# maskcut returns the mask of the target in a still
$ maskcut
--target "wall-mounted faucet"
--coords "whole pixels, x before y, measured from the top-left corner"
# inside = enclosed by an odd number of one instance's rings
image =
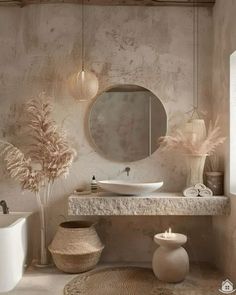
[[[127,174],[128,177],[129,175],[131,168],[129,167],[127,167],[126,166],[125,171]]]
[[[1,200],[0,202],[0,206],[2,207],[3,214],[9,214],[9,209],[5,200]]]

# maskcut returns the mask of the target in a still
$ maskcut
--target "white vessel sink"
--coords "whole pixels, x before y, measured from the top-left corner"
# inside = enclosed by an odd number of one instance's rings
[[[4,293],[9,291],[13,289],[22,277],[26,260],[27,254],[27,247],[28,241],[27,232],[28,218],[32,213],[19,213],[1,214],[0,212],[0,293]]]
[[[163,182],[143,183],[138,183],[128,181],[118,180],[105,180],[103,181],[98,181],[98,183],[99,187],[106,191],[107,191],[121,195],[140,195],[147,194],[153,192],[162,187],[163,183]]]

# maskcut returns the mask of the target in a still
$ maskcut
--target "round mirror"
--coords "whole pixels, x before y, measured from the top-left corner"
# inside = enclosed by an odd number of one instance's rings
[[[165,135],[167,130],[167,116],[164,108],[160,100],[149,90],[139,86],[133,85],[121,85],[109,89],[97,97],[91,108],[89,119],[89,129],[92,140],[98,152],[107,158],[115,161],[124,162],[128,162],[140,160],[149,156],[158,149],[158,138]]]

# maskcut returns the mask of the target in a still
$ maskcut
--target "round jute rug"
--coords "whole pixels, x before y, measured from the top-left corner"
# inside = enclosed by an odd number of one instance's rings
[[[80,275],[71,281],[65,286],[64,291],[64,295],[170,295],[174,294],[172,290],[165,288],[161,287],[157,279],[153,274],[152,270],[144,268],[128,267],[121,267],[117,268],[110,268],[99,270],[94,271],[86,274]]]

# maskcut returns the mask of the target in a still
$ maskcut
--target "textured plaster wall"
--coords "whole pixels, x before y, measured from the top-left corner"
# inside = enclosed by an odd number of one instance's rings
[[[212,222],[211,217],[190,217],[184,216],[178,217],[168,216],[154,217],[142,216],[140,217],[120,216],[112,217],[101,218],[98,228],[102,239],[105,244],[109,246],[104,249],[102,259],[105,261],[139,261],[144,262],[151,261],[153,253],[157,246],[153,241],[154,234],[165,231],[170,225],[176,232],[185,233],[188,237],[188,241],[185,246],[191,261],[199,262],[200,261],[205,261],[212,262],[213,260],[211,239],[212,227]]]
[[[229,84],[230,56],[236,49],[236,21],[235,17],[236,7],[236,1],[232,0],[217,0],[215,5],[213,14],[214,26],[214,43],[213,66],[213,98],[214,116],[221,115],[221,124],[226,136],[229,134],[229,105],[230,101]],[[236,197],[231,195],[231,215],[227,218],[214,218],[213,223],[216,241],[215,240],[216,250],[216,261],[218,265],[227,275],[231,279],[236,283],[236,201]],[[228,174],[229,154],[228,141],[221,153],[225,160],[226,182],[226,189],[229,193],[229,176]]]
[[[69,95],[66,85],[66,81],[69,75],[81,67],[81,11],[79,6],[67,4],[56,5],[34,5],[23,8],[0,8],[0,136],[22,147],[29,143],[23,127],[24,118],[22,111],[24,101],[43,90],[55,97],[54,115],[58,123],[68,130],[69,138],[79,154],[67,180],[61,179],[55,184],[50,213],[51,234],[53,234],[58,223],[62,221],[67,212],[66,203],[68,195],[79,186],[88,184],[93,174],[99,179],[125,178],[124,169],[128,164],[131,168],[130,179],[146,181],[164,180],[164,191],[181,191],[185,182],[184,160],[173,155],[156,152],[149,158],[133,163],[117,163],[105,159],[96,152],[89,142],[86,132],[86,118],[90,103],[78,103]],[[88,6],[85,11],[86,23],[85,27],[86,65],[98,75],[100,83],[100,91],[112,85],[125,83],[136,84],[148,88],[162,100],[168,116],[168,127],[170,131],[180,125],[187,117],[183,115],[192,108],[193,46],[192,7],[102,7]],[[211,247],[209,236],[212,221],[208,218],[172,218],[161,227],[163,218],[149,218],[136,217],[127,219],[128,227],[124,219],[103,219],[100,231],[102,236],[106,233],[115,233],[107,236],[107,248],[105,256],[107,260],[112,259],[114,242],[116,240],[117,258],[119,260],[119,249],[124,248],[127,255],[125,259],[140,259],[141,254],[133,255],[133,250],[138,244],[143,245],[143,257],[150,259],[150,250],[153,245],[151,235],[172,223],[183,232],[187,231],[193,237],[192,250],[200,260],[207,260],[206,254]],[[211,8],[199,8],[199,55],[200,59],[199,74],[199,93],[201,109],[208,110],[211,96],[212,12]],[[6,199],[12,211],[37,211],[35,199],[30,193],[22,194],[19,186],[1,171],[0,180],[0,197]],[[119,229],[120,237],[116,239],[116,229]]]

